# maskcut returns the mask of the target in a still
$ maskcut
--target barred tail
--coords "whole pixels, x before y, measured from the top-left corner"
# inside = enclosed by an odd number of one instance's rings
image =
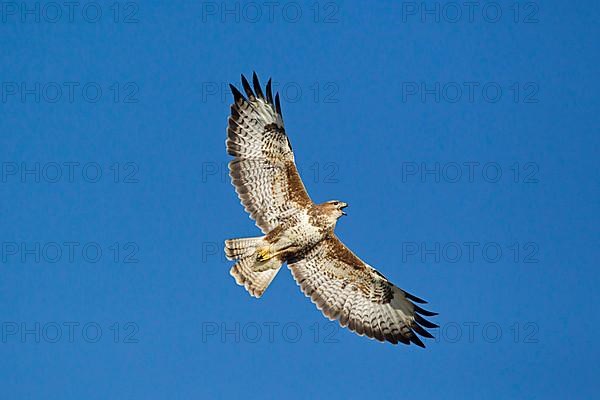
[[[239,261],[231,268],[230,273],[235,279],[237,284],[244,286],[251,296],[260,298],[284,263],[277,257],[271,258],[267,260],[258,259],[256,250],[262,243],[262,237],[256,238],[248,238],[225,240],[225,252],[228,259]]]
[[[262,237],[256,237],[252,238],[244,238],[225,240],[225,251],[226,257],[230,260],[235,260],[243,258],[243,257],[252,255],[262,240]]]

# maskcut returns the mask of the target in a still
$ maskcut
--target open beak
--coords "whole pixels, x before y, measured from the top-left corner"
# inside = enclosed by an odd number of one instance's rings
[[[344,209],[349,206],[347,205],[349,204],[343,203],[345,204],[341,207],[342,213],[342,215],[347,216],[347,213],[344,211],[342,210]]]

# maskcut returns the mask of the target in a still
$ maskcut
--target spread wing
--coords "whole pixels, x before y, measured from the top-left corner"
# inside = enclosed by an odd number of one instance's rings
[[[256,221],[256,225],[266,234],[298,210],[312,205],[312,201],[308,195],[297,170],[289,140],[285,132],[278,93],[273,101],[270,78],[266,86],[266,97],[263,93],[255,72],[253,78],[254,92],[246,79],[242,74],[242,82],[247,98],[242,95],[234,86],[230,85],[234,98],[228,123],[228,137],[226,141],[227,152],[235,158],[229,163],[230,176],[239,198],[252,219]]]
[[[421,317],[438,315],[421,308],[413,303],[425,303],[424,301],[396,287],[377,271],[361,260],[353,253],[336,237],[332,236],[289,262],[289,266],[296,281],[303,291],[331,321],[337,319],[342,327],[347,327],[359,335],[393,343],[415,344],[424,348],[423,343],[416,334],[430,338],[434,337],[423,327],[434,328],[438,326]]]

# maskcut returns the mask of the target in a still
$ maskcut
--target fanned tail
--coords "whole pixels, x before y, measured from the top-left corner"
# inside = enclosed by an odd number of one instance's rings
[[[252,255],[255,251],[256,248],[262,240],[262,237],[254,237],[252,238],[248,238],[230,239],[225,241],[225,251],[226,257],[230,260],[235,260],[243,258],[243,257]]]
[[[263,242],[261,237],[251,238],[231,239],[225,241],[225,252],[228,259],[239,261],[231,268],[230,273],[235,279],[237,284],[244,286],[251,296],[259,298],[261,297],[280,269],[283,263],[277,256],[264,261],[257,252]]]

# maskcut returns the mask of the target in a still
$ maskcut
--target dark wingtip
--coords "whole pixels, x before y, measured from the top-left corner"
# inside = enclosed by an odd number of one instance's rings
[[[415,321],[419,324],[427,328],[433,329],[434,328],[438,328],[439,326],[425,319],[418,314],[415,314],[414,317]]]
[[[420,347],[425,348],[425,346],[423,342],[417,336],[413,334],[410,338],[410,341]]]
[[[238,100],[245,100],[244,96],[242,94],[234,85],[230,84],[229,83],[230,90],[231,90],[234,97],[234,100],[237,104]]]
[[[438,315],[438,313],[422,309],[422,308],[415,304],[413,304],[414,310],[418,313],[425,316],[429,316],[429,317]]]
[[[241,78],[243,87],[247,95],[249,100],[251,100],[255,99],[255,94],[254,94],[250,85],[248,81],[244,75],[242,73]]]
[[[262,91],[258,77],[255,71],[253,71],[253,84],[254,90],[256,94],[260,99],[264,99],[264,95]]]
[[[268,103],[272,105],[273,105],[273,102],[272,87],[271,88],[272,81],[270,77],[269,79],[266,86],[266,98]]]
[[[275,100],[275,104],[277,113],[280,115],[282,115],[280,102],[279,93],[276,93]]]
[[[410,341],[409,339],[401,335],[397,337],[398,342],[406,345],[410,345]]]
[[[411,300],[418,303],[423,304],[427,304],[427,301],[424,300],[409,293],[405,291],[404,292],[406,297]]]
[[[427,338],[434,338],[434,336],[429,332],[424,329],[424,328],[417,324],[416,324],[411,328],[420,335]]]

